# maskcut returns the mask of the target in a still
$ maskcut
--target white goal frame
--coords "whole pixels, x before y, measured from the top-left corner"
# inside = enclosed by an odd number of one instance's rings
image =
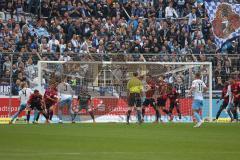
[[[129,65],[133,64],[138,65],[159,65],[196,65],[208,65],[209,67],[209,76],[208,74],[209,81],[208,85],[209,87],[208,91],[209,97],[209,108],[208,113],[209,117],[208,117],[210,122],[212,122],[212,104],[212,82],[213,78],[212,69],[212,62],[137,62],[133,61],[123,62],[102,61],[91,61],[87,62],[79,61],[68,61],[70,62],[62,61],[38,61],[38,81],[38,85],[41,85],[41,80],[39,77],[42,77],[42,64],[46,63],[55,64],[73,63],[84,64],[96,64],[109,65],[113,64],[118,65],[125,65],[123,64]]]

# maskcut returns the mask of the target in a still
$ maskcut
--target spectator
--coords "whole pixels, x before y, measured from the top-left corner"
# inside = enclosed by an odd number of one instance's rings
[[[50,52],[52,53],[56,53],[57,52],[57,48],[59,48],[59,42],[55,37],[55,35],[52,35],[52,39],[50,40],[49,40],[48,44]]]
[[[5,58],[5,62],[3,64],[3,70],[6,74],[6,71],[10,71],[11,69],[11,62],[9,57],[7,55]]]
[[[168,18],[174,18],[175,15],[175,18],[178,18],[178,15],[176,11],[173,7],[173,2],[171,2],[170,1],[169,6],[166,7],[165,12],[165,17]]]

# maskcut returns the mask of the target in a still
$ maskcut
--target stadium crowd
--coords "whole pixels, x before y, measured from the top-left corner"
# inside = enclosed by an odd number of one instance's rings
[[[10,71],[13,70],[13,80],[14,84],[13,88],[18,88],[19,82],[24,81],[31,75],[36,74],[35,65],[39,59],[46,60],[61,60],[65,61],[78,60],[83,61],[100,60],[111,61],[109,60],[122,61],[164,61],[181,62],[198,61],[202,62],[209,61],[213,61],[214,71],[214,89],[221,89],[225,80],[229,77],[231,73],[238,71],[240,66],[238,53],[240,53],[240,38],[225,44],[220,51],[214,43],[214,37],[211,30],[211,26],[202,0],[118,0],[41,0],[41,4],[39,0],[0,0],[0,10],[3,16],[0,20],[0,85],[9,84]],[[10,54],[13,53],[13,64],[11,67]]]

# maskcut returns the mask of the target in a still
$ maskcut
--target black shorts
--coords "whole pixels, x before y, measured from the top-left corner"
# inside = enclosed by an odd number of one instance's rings
[[[155,107],[156,105],[155,99],[153,98],[146,98],[143,103],[143,106],[146,107],[150,105],[150,106]]]
[[[169,107],[171,110],[175,108],[174,107],[178,108],[179,106],[180,105],[176,102],[170,102],[170,107]]]
[[[226,109],[228,105],[228,102],[223,102],[221,108]]]
[[[130,93],[130,94],[128,98],[128,103],[129,107],[134,107],[136,104],[136,107],[141,107],[141,97],[139,93]]]
[[[38,104],[31,104],[30,107],[32,110],[37,109],[35,110],[42,111],[43,111],[43,109],[42,105]]]
[[[240,102],[238,101],[234,101],[234,106],[232,107],[236,108],[240,107]]]
[[[80,104],[79,106],[79,110],[80,110],[84,109],[88,111],[89,109],[89,105],[87,104]]]
[[[46,104],[46,109],[50,109],[53,105],[54,104]]]
[[[166,99],[158,98],[157,99],[157,106],[163,107],[167,106],[166,105],[167,100]]]

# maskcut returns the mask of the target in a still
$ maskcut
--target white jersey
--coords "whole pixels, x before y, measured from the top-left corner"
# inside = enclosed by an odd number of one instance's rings
[[[206,87],[205,83],[201,80],[199,79],[197,79],[192,82],[193,94],[195,100],[203,100],[203,96],[204,88],[206,88]]]
[[[19,95],[21,104],[27,104],[27,100],[28,101],[31,94],[33,93],[31,89],[29,88],[23,88],[23,89],[19,91]]]
[[[70,85],[70,84],[63,82],[59,84],[57,88],[58,92],[58,96],[61,100],[65,100],[72,97],[73,95],[73,91],[71,86]]]

